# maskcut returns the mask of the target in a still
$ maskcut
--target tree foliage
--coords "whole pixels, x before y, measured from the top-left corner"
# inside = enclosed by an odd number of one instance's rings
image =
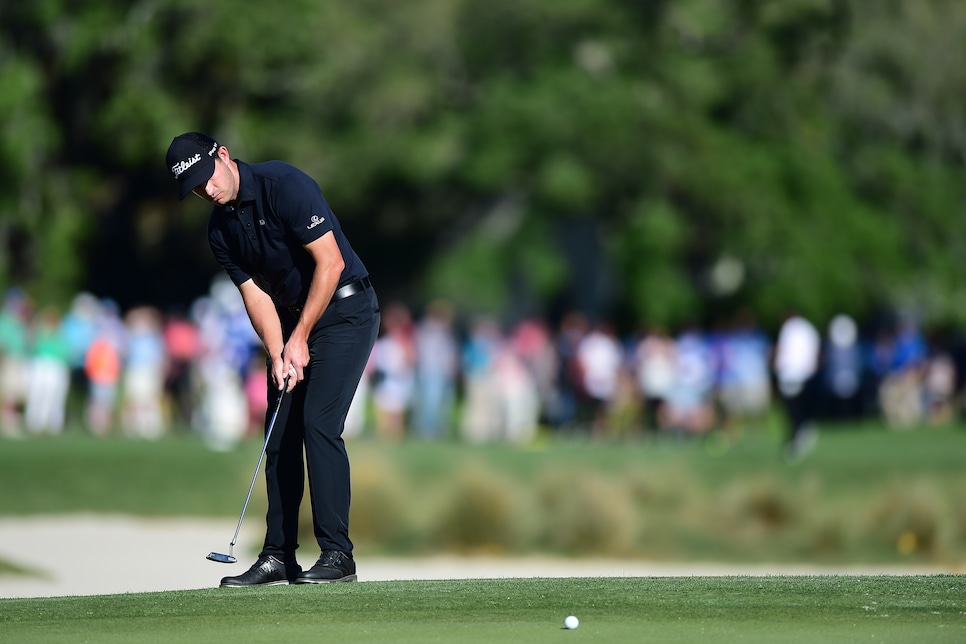
[[[23,283],[39,298],[63,301],[79,288],[93,288],[126,304],[153,297],[167,304],[197,295],[215,271],[202,235],[207,209],[199,203],[177,204],[161,159],[172,137],[186,130],[208,130],[241,159],[289,159],[318,178],[386,296],[419,301],[443,295],[470,312],[524,312],[574,307],[628,321],[667,324],[717,317],[748,306],[772,322],[792,305],[821,320],[843,310],[862,317],[882,307],[913,307],[935,321],[964,321],[961,216],[965,200],[966,124],[963,111],[966,6],[951,0],[797,0],[779,3],[748,0],[411,0],[405,3],[286,0],[244,6],[226,0],[40,1],[0,4],[0,245],[0,284]]]

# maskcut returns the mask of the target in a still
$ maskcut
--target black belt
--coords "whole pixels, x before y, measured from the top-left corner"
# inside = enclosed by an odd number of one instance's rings
[[[332,301],[341,300],[352,296],[362,292],[367,289],[371,288],[371,283],[368,276],[349,283],[338,288],[334,293],[332,297]],[[289,311],[294,317],[299,318],[303,307],[287,307]]]
[[[368,276],[367,276],[338,288],[333,295],[332,300],[341,300],[362,292],[371,287],[371,283]]]

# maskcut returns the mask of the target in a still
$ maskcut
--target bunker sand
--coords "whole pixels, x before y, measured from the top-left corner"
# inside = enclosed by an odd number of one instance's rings
[[[0,517],[0,558],[31,572],[27,575],[11,574],[0,575],[0,598],[13,598],[115,594],[215,588],[221,577],[243,573],[253,561],[262,537],[260,525],[242,531],[234,551],[239,563],[227,566],[204,558],[211,551],[226,552],[234,529],[233,519],[153,518],[86,514],[62,516]],[[566,560],[550,557],[507,558],[442,556],[426,558],[398,558],[368,557],[363,550],[356,550],[359,582],[401,580],[530,577],[644,577],[740,575],[915,574],[962,573],[947,567],[862,566],[852,567],[798,565],[687,563],[599,560]],[[308,567],[318,556],[314,549],[302,547],[300,563]]]

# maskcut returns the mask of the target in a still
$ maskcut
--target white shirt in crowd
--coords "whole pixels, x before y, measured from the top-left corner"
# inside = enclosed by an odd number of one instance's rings
[[[793,396],[799,393],[804,385],[817,371],[821,344],[820,334],[815,326],[801,316],[795,315],[786,320],[780,329],[775,348],[774,368],[779,387],[783,394]]]

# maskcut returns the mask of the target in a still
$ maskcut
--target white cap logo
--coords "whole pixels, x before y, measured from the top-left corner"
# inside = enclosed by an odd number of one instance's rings
[[[176,179],[180,177],[180,175],[202,159],[200,153],[199,153],[191,157],[172,166],[171,171]]]

